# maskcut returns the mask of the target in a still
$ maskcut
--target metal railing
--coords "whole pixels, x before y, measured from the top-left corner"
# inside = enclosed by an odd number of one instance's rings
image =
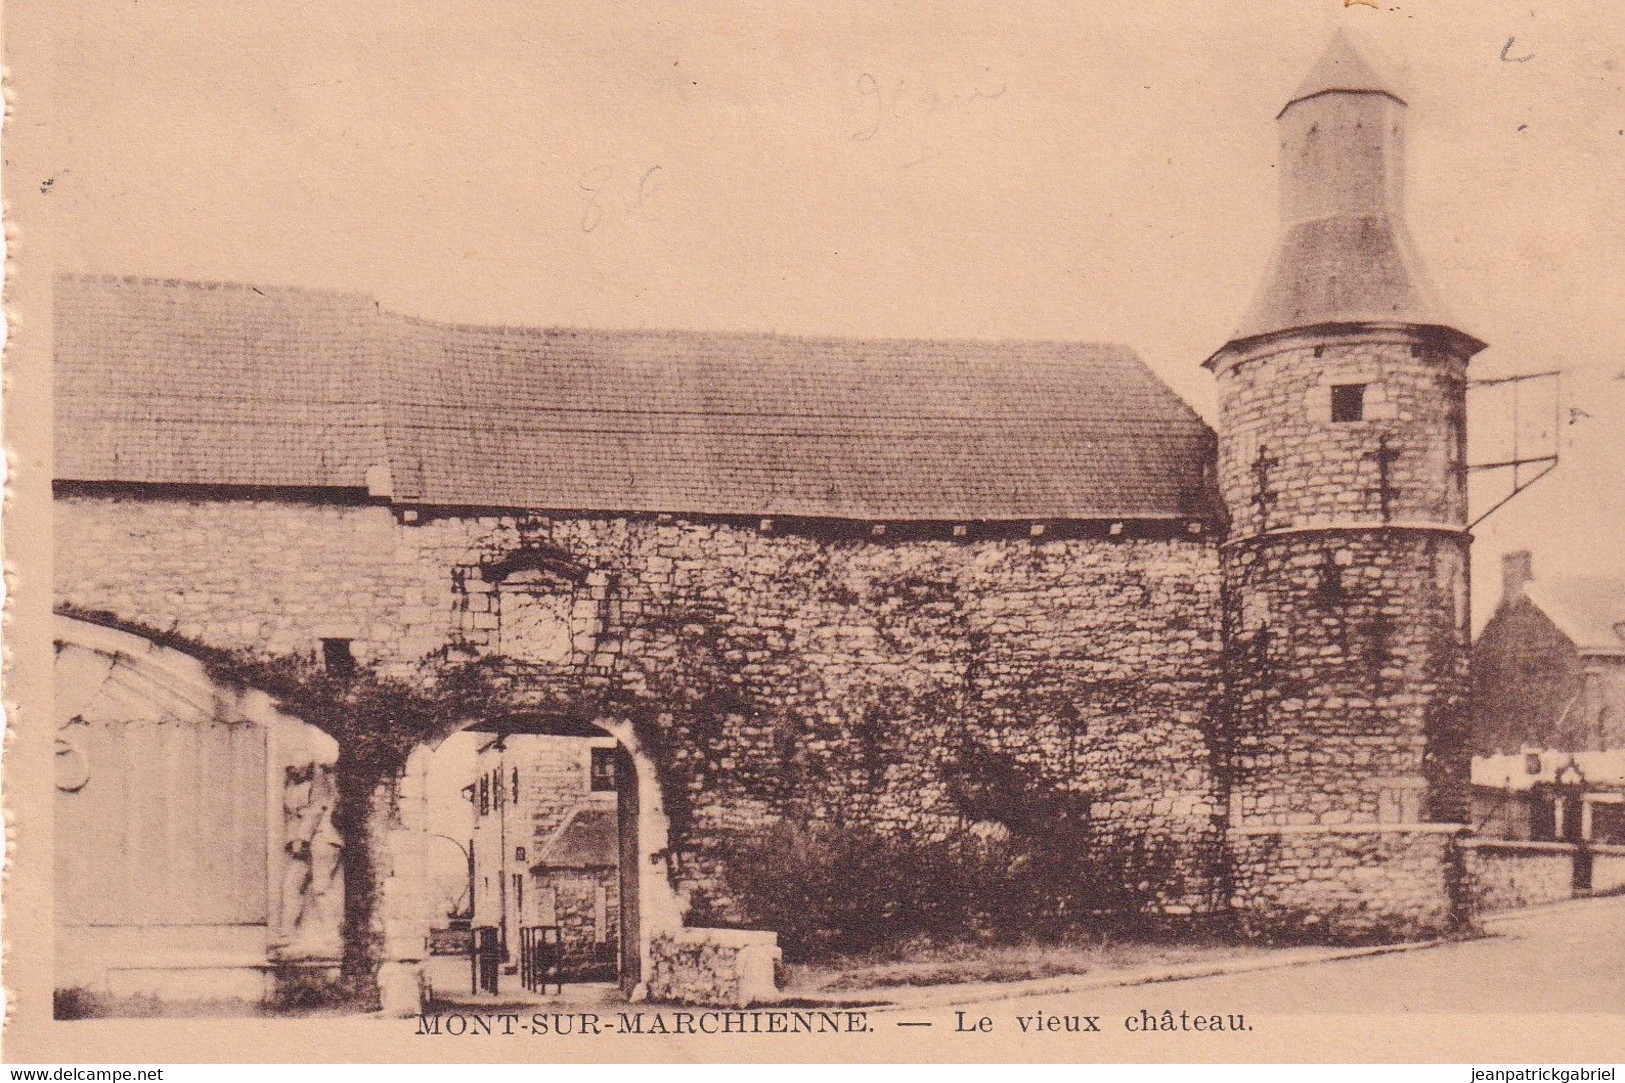
[[[519,972],[522,986],[529,991],[546,994],[552,986],[553,992],[562,992],[560,933],[559,926],[528,926],[520,928],[519,957]]]

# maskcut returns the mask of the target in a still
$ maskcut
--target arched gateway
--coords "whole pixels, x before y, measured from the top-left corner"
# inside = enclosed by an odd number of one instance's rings
[[[527,713],[471,720],[454,731],[425,740],[410,755],[395,785],[394,818],[388,837],[390,868],[385,882],[385,941],[379,976],[380,994],[386,1011],[414,1007],[423,989],[424,966],[429,957],[427,930],[445,915],[434,911],[437,899],[430,887],[429,855],[437,837],[432,806],[437,798],[428,783],[435,751],[455,733],[473,733],[495,742],[526,737],[614,739],[615,878],[617,885],[616,975],[623,993],[636,998],[645,994],[649,975],[658,965],[651,955],[656,938],[682,936],[682,912],[667,875],[668,829],[654,765],[643,752],[630,725],[601,717],[589,722],[559,714]],[[495,872],[499,891],[515,868],[527,868],[533,858],[517,828],[512,839],[506,839]],[[518,965],[520,934],[531,908],[509,902],[516,917],[502,928],[502,960],[512,972]],[[488,809],[495,801],[487,792],[485,799]],[[469,853],[471,879],[475,857]]]
[[[730,988],[711,994],[726,1002],[755,999],[772,989],[773,936],[761,933],[687,929],[667,874],[668,828],[655,769],[629,725],[609,718],[587,721],[552,712],[469,719],[419,743],[398,772],[383,772],[360,824],[347,837],[337,820],[339,743],[320,730],[280,710],[269,694],[216,681],[197,658],[142,635],[61,614],[56,619],[57,788],[56,823],[57,989],[77,1001],[155,996],[169,1001],[268,1000],[337,981],[347,953],[375,967],[380,1005],[388,1013],[412,1013],[422,1007],[430,931],[436,921],[427,857],[434,838],[427,777],[434,750],[455,733],[470,731],[500,739],[538,735],[615,740],[616,975],[625,995],[677,994],[692,980],[683,961],[696,943],[732,949],[736,970]],[[364,846],[370,885],[350,884],[351,911],[346,922],[345,849]]]

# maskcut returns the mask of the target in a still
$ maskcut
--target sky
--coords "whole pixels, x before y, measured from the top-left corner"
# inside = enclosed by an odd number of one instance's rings
[[[52,7],[55,65],[51,248],[58,269],[240,281],[364,291],[395,310],[441,320],[549,325],[759,330],[838,335],[1055,339],[1124,342],[1209,419],[1212,381],[1199,363],[1227,340],[1259,284],[1276,234],[1275,114],[1340,27],[1410,103],[1408,206],[1419,248],[1461,328],[1492,344],[1473,365],[1477,377],[1562,369],[1564,398],[1556,425],[1531,423],[1526,395],[1523,449],[1558,442],[1560,467],[1476,528],[1475,609],[1481,623],[1497,595],[1501,551],[1534,548],[1538,575],[1625,570],[1625,21],[1611,2],[1155,2],[757,3],[530,4],[487,0],[232,4],[130,0],[63,0]],[[1476,459],[1492,458],[1506,442],[1511,403],[1491,392],[1474,395],[1469,422]],[[1474,480],[1477,510],[1486,510],[1511,479],[1486,472]]]

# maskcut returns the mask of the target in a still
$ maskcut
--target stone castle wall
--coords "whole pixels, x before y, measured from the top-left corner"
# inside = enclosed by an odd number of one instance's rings
[[[966,807],[965,757],[993,758],[1028,787],[1086,809],[1093,846],[1155,854],[1154,905],[1211,907],[1221,805],[1210,761],[1220,663],[1218,551],[1207,539],[1172,530],[1159,537],[1123,535],[897,539],[759,529],[756,524],[678,519],[421,513],[419,521],[383,505],[80,488],[58,494],[55,537],[58,601],[220,647],[271,655],[316,652],[318,638],[349,638],[358,662],[404,677],[451,644],[478,653],[527,652],[537,686],[587,687],[612,683],[657,704],[710,677],[726,692],[705,711],[663,720],[661,756],[679,887],[727,919],[736,904],[714,843],[786,822],[862,826],[897,838],[930,841],[1033,831],[1033,823],[984,823],[1000,811]]]
[[[584,869],[580,870],[553,870],[536,874],[533,882],[537,890],[552,890],[555,894],[553,923],[559,927],[561,948],[568,966],[590,965],[595,958],[612,959],[618,937],[619,907],[618,879],[614,869]]]
[[[1474,902],[1478,910],[1488,912],[1519,908],[1572,898],[1575,894],[1575,863],[1578,847],[1569,843],[1474,839],[1467,845],[1468,867],[1473,877]]]
[[[1376,942],[1424,939],[1458,926],[1466,918],[1466,871],[1455,838],[1462,829],[1454,825],[1324,826],[1301,828],[1241,828],[1230,833],[1234,863],[1232,905],[1240,932],[1261,937],[1346,942]]]

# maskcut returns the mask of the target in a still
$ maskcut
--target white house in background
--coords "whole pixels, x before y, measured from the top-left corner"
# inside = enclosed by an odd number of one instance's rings
[[[1473,806],[1472,822],[1479,835],[1520,840],[1625,844],[1625,750],[1573,753],[1548,750],[1533,750],[1522,753],[1474,757],[1472,765]]]

